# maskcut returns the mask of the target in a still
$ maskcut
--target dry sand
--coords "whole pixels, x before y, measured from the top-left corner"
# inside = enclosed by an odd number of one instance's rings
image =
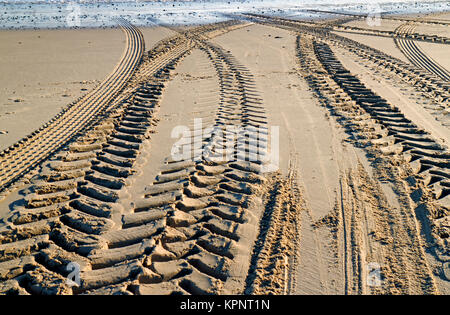
[[[363,165],[366,176],[371,177],[376,173],[366,155],[362,150],[346,144],[348,137],[328,111],[319,105],[304,80],[299,77],[295,60],[295,37],[287,31],[257,25],[219,37],[216,41],[245,64],[255,76],[255,81],[268,112],[270,126],[280,126],[280,158],[280,168],[286,175],[290,167],[295,167],[298,173],[298,183],[303,189],[306,209],[301,212],[301,226],[299,240],[299,265],[292,271],[297,283],[291,294],[334,294],[365,293],[369,292],[365,284],[357,290],[352,286],[354,280],[348,278],[347,262],[343,260],[354,245],[336,244],[333,234],[327,229],[315,229],[313,226],[322,219],[334,214],[337,200],[341,199],[347,188],[343,185],[345,174],[356,171],[361,172],[356,166]],[[409,92],[400,91],[399,83],[383,82],[379,76],[373,80],[370,71],[366,71],[354,61],[349,61],[342,50],[336,50],[345,67],[357,75],[365,84],[387,100],[399,107],[405,115],[448,145],[450,138],[449,130],[434,119],[423,107],[417,106],[420,100],[411,101]],[[376,193],[388,200],[389,208],[399,207],[399,198],[391,185],[381,184],[382,192]],[[370,229],[375,227],[364,227],[367,222],[373,220],[379,209],[370,210],[365,205],[364,222],[358,222],[362,228]],[[361,251],[376,252],[382,250],[374,243],[368,240]],[[380,49],[379,41],[386,42],[390,39],[378,39],[371,41],[372,37],[366,36],[365,43]],[[393,53],[395,47],[392,42],[392,47],[385,49],[393,55],[401,55],[400,51]],[[341,226],[345,233],[350,233],[349,227]],[[359,275],[361,280],[365,275]]]
[[[0,79],[0,151],[6,148],[38,128],[59,112],[63,107],[79,98],[101,82],[114,68],[120,59],[125,47],[125,38],[123,32],[119,29],[82,29],[80,30],[22,30],[18,31],[4,30],[0,31],[0,50],[2,75]],[[148,50],[161,39],[173,33],[165,28],[143,28],[143,33]]]
[[[447,277],[449,217],[448,164],[449,134],[447,92],[432,84],[420,90],[417,74],[404,69],[409,60],[390,38],[334,32],[357,42],[338,45],[319,35],[260,24],[227,25],[208,28],[192,27],[187,35],[203,39],[196,45],[184,36],[156,43],[177,33],[165,28],[142,29],[146,50],[154,49],[149,59],[146,55],[125,88],[126,102],[101,115],[105,118],[50,162],[46,161],[23,182],[4,191],[0,207],[3,228],[0,232],[0,293],[163,294],[167,293],[336,294],[450,294],[450,283]],[[4,78],[1,110],[14,106],[17,113],[0,117],[0,128],[9,131],[0,142],[4,147],[29,133],[60,110],[62,106],[81,95],[79,81],[103,80],[119,60],[124,46],[124,36],[118,29],[73,31],[26,31],[1,33],[13,46],[6,52],[0,52],[13,80]],[[193,139],[174,137],[171,133],[177,125],[191,128],[197,118],[202,118],[203,127],[243,123],[265,128],[279,127],[279,171],[262,174],[258,163],[172,161],[173,143],[181,139],[186,147]],[[77,261],[82,267],[80,289],[64,286],[64,261]],[[419,42],[421,50],[450,72],[445,53],[448,45]],[[352,80],[327,73],[344,68],[365,87],[365,91]],[[418,32],[444,35],[440,26],[417,27]],[[393,30],[403,23],[384,20],[380,30]],[[391,66],[380,66],[380,60],[389,60],[402,71],[394,72]],[[208,148],[210,137],[202,136],[202,144]],[[381,50],[384,56],[356,43]],[[52,43],[53,58],[44,52]],[[35,253],[43,253],[39,262],[34,261]],[[23,102],[13,103],[12,97],[22,98]],[[225,148],[216,147],[215,154]]]
[[[125,44],[125,39],[121,31],[117,29],[97,30],[46,30],[0,31],[0,39],[2,43],[0,50],[2,75],[0,79],[0,131],[8,133],[0,135],[0,148],[4,149],[39,127],[60,111],[65,106],[84,94],[104,79],[112,70],[120,58]]]

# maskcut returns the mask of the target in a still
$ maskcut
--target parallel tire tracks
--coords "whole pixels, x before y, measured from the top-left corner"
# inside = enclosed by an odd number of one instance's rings
[[[252,75],[228,53],[221,48],[202,40],[197,42],[199,48],[206,53],[214,66],[220,81],[220,103],[214,117],[213,132],[202,136],[201,147],[192,149],[192,158],[180,161],[175,161],[169,157],[162,173],[155,178],[136,212],[149,214],[162,211],[166,215],[151,222],[160,226],[162,230],[151,238],[158,245],[146,258],[143,268],[149,276],[140,278],[129,287],[132,292],[138,294],[203,294],[242,293],[253,241],[256,233],[257,215],[253,213],[256,201],[255,196],[266,181],[261,172],[261,161],[244,161],[245,157],[237,155],[256,153],[261,149],[255,139],[243,134],[229,132],[224,126],[246,127],[266,130],[265,114],[260,105],[261,101],[252,90]],[[189,144],[194,140],[186,137],[185,144]],[[225,145],[227,139],[232,141],[233,145]],[[237,149],[244,145],[244,151]]]
[[[278,17],[270,17],[262,15],[254,14],[245,14],[246,17],[263,19],[267,19],[276,20],[281,23],[288,23],[292,25],[303,27],[315,27],[319,26],[323,27],[326,31],[334,31],[347,32],[352,34],[356,34],[367,35],[391,38],[399,38],[399,37],[417,40],[418,41],[446,44],[450,44],[450,38],[435,35],[431,35],[415,33],[400,33],[393,31],[387,31],[372,29],[351,26],[339,23],[328,23],[321,25],[320,23],[304,21],[297,20]]]
[[[121,60],[112,73],[95,89],[75,102],[66,107],[50,121],[34,132],[0,153],[0,191],[4,190],[22,176],[34,168],[45,159],[62,147],[82,130],[86,128],[102,113],[125,86],[139,64],[143,55],[144,49],[143,35],[139,30],[124,20],[119,20],[120,25],[126,35],[127,45]]]
[[[136,171],[135,161],[157,122],[159,103],[164,87],[176,65],[192,48],[197,47],[206,53],[215,67],[221,83],[221,100],[215,118],[215,127],[220,128],[228,124],[260,130],[267,132],[265,115],[258,97],[253,88],[252,77],[232,56],[221,48],[208,43],[206,39],[240,26],[233,21],[197,28],[163,41],[145,57],[142,64],[131,80],[131,85],[115,107],[100,121],[43,166],[25,197],[8,219],[8,225],[0,230],[0,292],[6,294],[84,294],[219,293],[243,290],[247,270],[244,266],[251,254],[251,243],[255,237],[257,220],[250,210],[253,204],[261,201],[254,197],[266,180],[260,173],[262,161],[240,161],[237,155],[259,153],[261,143],[247,134],[236,134],[233,147],[223,147],[222,142],[231,135],[225,132],[212,134],[203,139],[202,152],[207,152],[208,158],[182,161],[168,161],[142,198],[134,201],[132,209],[123,209],[118,201],[126,193],[130,183],[128,178]],[[69,286],[66,279],[71,277],[71,271],[79,272],[80,286]],[[212,163],[212,158],[225,154],[233,159]],[[204,40],[196,40],[200,35]]]
[[[300,25],[286,19],[261,17],[252,20],[272,26],[283,28],[300,33],[300,38],[309,38],[298,46],[298,58],[302,75],[308,82],[320,101],[335,115],[355,140],[356,145],[362,146],[382,165],[377,171],[400,188],[406,185],[414,185],[414,191],[405,200],[415,203],[417,209],[426,209],[426,214],[421,216],[421,225],[414,216],[410,221],[405,216],[410,216],[413,209],[405,205],[405,211],[398,216],[399,221],[395,223],[399,233],[403,233],[410,244],[415,244],[410,257],[403,261],[402,265],[409,265],[415,271],[399,273],[399,279],[391,276],[385,289],[389,292],[398,292],[395,286],[396,281],[403,282],[401,291],[407,294],[409,285],[419,292],[437,293],[435,279],[431,272],[424,255],[424,245],[416,229],[419,224],[426,235],[427,245],[433,246],[436,251],[435,259],[442,264],[448,263],[448,219],[450,208],[450,155],[447,147],[442,146],[433,136],[406,118],[399,109],[369,89],[354,75],[344,68],[334,55],[329,45],[341,47],[353,53],[364,60],[368,60],[394,74],[444,109],[444,113],[448,109],[449,95],[449,84],[433,73],[411,64],[403,62],[371,47],[330,32],[325,28]],[[404,169],[400,179],[393,169],[397,167]],[[388,272],[400,268],[394,264]],[[394,259],[404,260],[401,255]],[[395,174],[383,174],[391,171]],[[392,257],[387,257],[388,261],[392,261]],[[404,178],[405,173],[410,177]]]
[[[368,113],[374,119],[382,124],[387,133],[383,137],[388,136],[389,141],[385,143],[388,147],[383,150],[400,153],[405,152],[405,158],[412,163],[414,171],[421,174],[425,184],[432,187],[436,198],[444,208],[449,208],[448,199],[449,191],[448,148],[441,146],[426,132],[407,119],[398,109],[368,89],[356,78],[349,74],[335,58],[332,53],[328,52],[317,56],[323,58],[327,55],[331,58],[330,64],[342,67],[336,70],[335,84],[338,96],[340,92],[348,88],[351,93],[348,99],[359,104],[364,113]],[[373,48],[350,39],[331,33],[324,29],[301,26],[286,19],[272,18],[261,16],[259,22],[266,22],[276,27],[281,27],[307,34],[325,45],[332,44],[344,48],[362,58],[371,60],[376,64],[385,68],[423,92],[423,95],[447,108],[450,97],[448,82],[444,81],[434,74],[399,60]],[[330,66],[327,71],[335,71]],[[335,93],[329,86],[328,91]],[[324,67],[328,64],[324,58]],[[349,84],[355,84],[354,90]],[[371,105],[374,102],[381,105]]]
[[[432,187],[437,200],[446,198],[450,193],[450,152],[432,138],[430,134],[416,125],[408,119],[394,106],[370,90],[358,79],[342,66],[327,44],[315,42],[314,47],[317,58],[337,85],[336,93],[347,94],[361,112],[356,116],[361,116],[359,121],[367,119],[372,120],[382,128],[374,136],[372,143],[381,146],[381,150],[385,155],[402,153],[406,160],[410,162],[416,175],[425,181],[426,185]],[[318,81],[316,88],[324,88]],[[365,116],[366,112],[370,116]]]
[[[265,23],[271,26],[285,28],[292,31],[297,31],[314,36],[336,46],[344,48],[362,59],[371,61],[378,66],[381,67],[395,75],[400,79],[413,87],[425,97],[437,103],[445,109],[448,108],[450,100],[450,88],[448,82],[443,80],[432,73],[414,65],[414,64],[407,63],[386,54],[381,51],[366,45],[342,36],[332,33],[325,28],[302,25],[290,20],[263,16],[253,17],[252,20],[259,23]]]
[[[448,236],[444,229],[440,229],[439,222],[448,218],[450,190],[450,152],[434,140],[432,136],[404,116],[400,110],[365,86],[358,78],[347,70],[337,59],[328,45],[320,39],[301,34],[298,38],[298,61],[306,79],[311,87],[323,103],[353,137],[358,144],[380,160],[391,161],[395,166],[400,163],[410,169],[408,181],[420,182],[423,187],[410,196],[420,205],[422,195],[425,195],[427,190],[432,193],[426,204],[429,212],[430,225],[427,229],[432,227],[439,244],[446,244]],[[432,278],[428,272],[426,266],[423,266],[423,287],[430,292],[434,292],[434,286]],[[446,249],[446,245],[439,249]]]
[[[445,81],[450,81],[450,72],[443,67],[431,58],[412,40],[407,37],[409,36],[402,36],[394,38],[394,39],[397,46],[410,61],[417,66],[425,69],[433,73],[440,78]],[[407,35],[412,34],[415,28],[415,24],[403,24],[394,31],[399,34],[405,34]]]

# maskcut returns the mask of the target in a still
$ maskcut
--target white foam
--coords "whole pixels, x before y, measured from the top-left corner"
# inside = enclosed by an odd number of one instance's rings
[[[0,1],[0,28],[56,28],[79,27],[106,27],[115,26],[114,17],[124,17],[134,24],[140,26],[150,26],[156,24],[198,24],[215,22],[229,19],[222,14],[242,13],[247,12],[283,16],[294,16],[298,18],[315,18],[321,16],[304,10],[313,9],[368,14],[375,9],[387,13],[425,13],[448,10],[450,9],[450,3],[446,1],[429,1],[399,0],[395,1],[379,0],[371,0],[369,5],[367,1],[357,0],[285,0],[281,1],[273,0],[222,0],[147,2],[124,0],[120,2],[110,1],[79,0],[75,1],[64,0],[60,1],[53,0],[39,1],[34,0]]]

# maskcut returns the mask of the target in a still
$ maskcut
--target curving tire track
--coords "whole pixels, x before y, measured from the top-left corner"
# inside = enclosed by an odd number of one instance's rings
[[[450,155],[448,149],[438,144],[431,135],[406,118],[397,108],[369,89],[354,75],[345,69],[325,42],[312,36],[302,34],[298,36],[297,47],[298,59],[301,71],[317,96],[321,101],[353,138],[356,144],[364,149],[378,160],[376,164],[386,163],[397,168],[401,165],[407,169],[408,181],[413,179],[417,183],[421,183],[418,190],[411,194],[411,198],[420,206],[425,203],[430,212],[431,225],[439,242],[444,242],[443,249],[447,248],[446,235],[439,232],[438,221],[448,214],[450,191]],[[392,277],[388,269],[384,289],[388,292],[396,292],[397,288],[402,288],[400,292],[407,294],[412,287],[420,288],[420,292],[437,293],[434,277],[427,265],[417,231],[411,230],[410,226],[416,226],[415,219],[411,220],[403,213],[395,224],[400,227],[396,233],[403,233],[408,242],[417,246],[412,248],[414,260],[401,261],[402,266],[409,265],[407,273]],[[426,201],[418,199],[416,195],[419,191],[424,195],[431,192]],[[392,255],[396,250],[394,243],[386,256]],[[398,175],[388,174],[386,180],[395,180]],[[389,270],[401,268],[397,261]],[[391,258],[386,258],[392,262]]]
[[[425,71],[421,68],[388,55],[379,50],[342,36],[332,33],[327,28],[314,27],[300,24],[293,20],[252,15],[252,21],[259,23],[265,23],[271,26],[285,28],[292,31],[300,31],[303,33],[309,34],[326,41],[332,44],[345,49],[364,59],[369,60],[393,74],[406,83],[411,85],[425,97],[434,101],[447,108],[450,101],[450,92],[448,82],[443,82],[441,78],[432,73]]]
[[[139,278],[129,289],[136,294],[203,294],[242,293],[247,273],[252,241],[256,235],[257,215],[254,211],[255,195],[266,180],[260,173],[262,161],[237,161],[238,145],[246,145],[246,155],[261,149],[245,134],[228,134],[224,128],[225,125],[230,125],[265,129],[265,116],[259,100],[251,89],[252,77],[245,68],[238,64],[234,58],[219,47],[204,41],[198,41],[199,48],[206,53],[213,64],[220,79],[220,96],[221,100],[214,118],[214,128],[222,131],[203,136],[201,147],[192,151],[193,160],[174,161],[169,157],[163,172],[156,177],[152,185],[147,188],[147,194],[130,216],[136,216],[144,210],[150,213],[165,210],[166,216],[153,224],[161,224],[161,232],[153,238],[157,244],[156,249],[144,260],[144,269],[150,276]],[[230,136],[234,138],[234,145],[225,148],[222,143]],[[186,143],[190,143],[194,139],[186,138]],[[234,288],[238,282],[240,289]],[[203,156],[198,156],[199,149]]]
[[[441,20],[434,20],[425,18],[421,19],[418,19],[414,20],[401,17],[385,16],[381,15],[380,18],[384,20],[411,22],[425,24],[435,25],[450,26],[450,22],[448,22]],[[357,14],[348,13],[332,11],[318,10],[307,10],[305,11],[316,13],[326,13],[336,15],[348,16],[354,18],[363,18],[363,19],[367,18],[367,15]]]
[[[142,200],[135,200],[133,209],[123,209],[118,202],[130,185],[128,177],[136,171],[135,162],[143,143],[148,140],[156,123],[159,103],[164,87],[177,63],[194,47],[202,49],[209,57],[221,79],[221,102],[215,119],[217,127],[230,123],[257,128],[265,125],[265,117],[251,84],[251,75],[221,48],[209,44],[205,40],[242,25],[230,22],[199,28],[164,41],[148,54],[131,81],[135,86],[121,96],[121,102],[106,114],[101,121],[43,166],[37,178],[22,201],[8,219],[8,225],[0,230],[0,292],[5,294],[99,294],[204,293],[226,292],[238,281],[244,286],[246,271],[242,264],[250,254],[251,247],[238,245],[239,240],[253,239],[251,233],[256,233],[256,221],[249,209],[254,201],[252,197],[265,180],[259,173],[260,163],[238,162],[214,163],[204,160],[174,162],[170,160]],[[213,135],[203,140],[203,151],[209,152],[209,157],[224,153],[224,148],[219,145],[225,135]],[[69,287],[66,282],[71,270],[66,268],[75,262],[81,273],[81,286]],[[245,134],[235,137],[236,148],[245,144],[252,153],[259,149]],[[200,35],[204,40],[196,40]]]
[[[113,99],[123,88],[132,75],[139,64],[143,55],[144,49],[143,35],[139,30],[124,20],[119,20],[119,24],[126,35],[127,44],[121,60],[112,73],[95,89],[64,109],[51,120],[40,128],[7,149],[0,153],[0,163],[1,167],[0,180],[0,191],[4,190],[22,176],[34,168],[73,138],[79,132],[86,128],[94,121],[96,116],[106,109]]]
[[[289,24],[298,27],[306,27],[321,28],[321,29],[329,32],[334,31],[346,32],[355,34],[385,37],[394,39],[399,37],[411,39],[418,41],[446,44],[450,44],[450,38],[446,37],[416,33],[405,33],[401,34],[394,31],[387,31],[356,27],[355,27],[339,23],[318,23],[278,17],[272,17],[256,14],[244,14],[243,16],[250,19],[259,19],[277,21],[282,24]]]
[[[425,131],[420,129],[412,122],[405,118],[401,112],[364,86],[357,78],[353,78],[334,56],[330,49],[326,48],[327,52],[316,56],[324,62],[324,67],[331,72],[339,90],[349,89],[350,99],[358,104],[379,123],[388,130],[389,140],[385,143],[388,147],[383,150],[392,153],[408,152],[406,159],[414,163],[414,169],[416,173],[420,172],[425,184],[433,188],[434,194],[444,207],[448,207],[449,183],[449,157],[448,149],[441,146]],[[323,42],[322,46],[327,48],[329,43],[343,47],[361,57],[370,59],[378,65],[382,66],[403,78],[407,77],[407,82],[413,81],[416,87],[422,90],[426,96],[442,103],[443,106],[447,106],[450,96],[447,83],[432,73],[427,72],[387,55],[382,52],[357,42],[329,32],[326,30],[297,25],[288,20],[261,16],[263,20],[276,27],[285,27],[290,30],[296,30],[313,37],[317,41]],[[322,50],[317,48],[319,44],[315,44],[315,52]],[[355,84],[353,91],[349,84]],[[338,65],[342,68],[334,70]],[[347,75],[349,82],[345,82]]]
[[[437,142],[425,131],[421,129],[408,119],[394,106],[367,88],[357,78],[344,68],[336,58],[327,44],[315,42],[314,49],[316,56],[331,77],[341,89],[345,91],[361,110],[369,114],[370,118],[387,130],[386,134],[373,140],[373,144],[384,146],[381,150],[385,155],[404,153],[408,161],[413,162],[414,166],[414,170],[418,176],[423,178],[427,186],[433,186],[436,199],[442,199],[446,197],[450,194],[450,156],[447,148],[442,146]]]
[[[410,61],[417,66],[427,70],[439,77],[444,81],[450,81],[450,72],[443,67],[431,58],[420,49],[413,40],[409,39],[409,35],[413,34],[415,28],[415,24],[411,24],[407,23],[399,26],[395,31],[395,33],[401,35],[394,38],[395,42],[397,46]]]

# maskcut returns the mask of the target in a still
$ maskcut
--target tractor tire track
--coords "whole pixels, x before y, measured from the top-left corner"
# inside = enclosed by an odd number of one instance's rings
[[[403,38],[412,39],[418,41],[446,44],[450,44],[450,38],[441,36],[416,33],[400,33],[393,31],[387,31],[356,27],[347,25],[343,25],[340,23],[319,23],[276,17],[271,17],[255,14],[245,14],[242,16],[252,19],[275,20],[282,24],[288,24],[299,27],[311,27],[315,28],[319,27],[328,32],[335,31],[346,32],[352,34],[369,35],[396,39],[397,38]],[[416,21],[417,24],[420,21]]]
[[[303,25],[287,19],[271,18],[264,16],[252,16],[252,21],[259,23],[265,23],[272,26],[285,28],[292,31],[298,31],[315,36],[332,44],[345,49],[355,54],[362,59],[371,61],[379,67],[381,67],[394,74],[400,79],[413,87],[425,97],[439,104],[445,108],[447,108],[450,101],[450,95],[448,82],[444,81],[433,73],[427,71],[412,64],[406,63],[398,59],[388,55],[378,50],[348,38],[332,33],[325,28]]]
[[[261,203],[256,196],[266,180],[261,174],[262,160],[248,161],[248,155],[260,151],[258,143],[244,134],[229,132],[225,126],[262,128],[265,133],[265,115],[257,95],[252,88],[252,75],[228,53],[221,48],[200,39],[197,44],[213,63],[220,81],[220,103],[212,121],[215,132],[198,135],[201,139],[201,146],[192,148],[191,158],[179,161],[168,158],[165,169],[148,188],[146,196],[141,202],[144,206],[143,211],[165,211],[167,217],[159,219],[163,227],[160,234],[154,237],[157,246],[147,257],[144,262],[146,273],[153,275],[148,278],[141,277],[129,287],[134,294],[158,294],[162,293],[200,294],[243,293],[252,243],[256,237],[257,211]],[[227,146],[224,141],[231,138],[233,145]],[[184,139],[186,144],[192,144],[193,138]],[[245,145],[244,151],[238,149],[240,145]],[[161,200],[162,205],[153,201]]]
[[[431,220],[437,222],[442,215],[448,215],[449,179],[449,149],[441,146],[426,132],[404,117],[400,111],[366,87],[352,74],[343,67],[327,44],[310,35],[301,34],[298,39],[299,64],[306,79],[324,105],[337,117],[339,122],[352,134],[356,144],[368,150],[371,155],[379,156],[377,164],[382,162],[401,164],[409,171],[409,176],[422,185],[415,193],[426,195],[429,190],[432,197],[425,201],[413,194],[410,196],[420,205],[424,202],[428,204]],[[397,233],[408,233],[411,244],[416,244],[417,248],[411,249],[416,252],[417,261],[403,260],[402,256],[395,258],[396,263],[405,264],[416,270],[414,274],[405,273],[397,277],[398,283],[402,282],[400,292],[388,279],[385,288],[386,292],[405,293],[423,290],[429,293],[437,293],[435,280],[426,261],[422,242],[417,231],[413,232],[416,225],[415,220],[401,207],[401,214],[393,213],[389,215],[397,217],[396,226],[400,227]],[[348,287],[357,291],[364,290],[361,278],[348,283]],[[401,179],[396,179],[398,175],[384,174],[387,180],[393,181],[402,188]],[[360,257],[358,242],[351,246],[352,257]],[[391,266],[386,272],[386,279],[391,277],[390,272],[400,267]],[[409,208],[409,202],[404,199],[405,208]],[[382,168],[377,168],[377,172],[383,173]],[[437,228],[435,237],[440,238]],[[441,239],[441,243],[447,240]],[[361,268],[355,265],[356,269]]]
[[[218,126],[230,120],[254,127],[264,123],[264,114],[259,108],[259,101],[251,91],[245,92],[251,76],[224,51],[205,42],[195,42],[199,34],[213,37],[239,26],[235,21],[196,28],[194,36],[187,33],[171,39],[169,43],[164,41],[148,54],[131,81],[132,85],[119,104],[94,127],[44,165],[25,197],[9,218],[8,225],[0,230],[0,292],[7,294],[115,294],[152,293],[152,283],[158,283],[157,292],[211,293],[222,289],[228,277],[235,278],[232,282],[243,279],[246,271],[239,266],[233,269],[235,273],[216,270],[214,266],[228,266],[232,259],[242,263],[251,249],[235,247],[241,235],[236,230],[239,224],[247,221],[245,210],[250,204],[249,195],[266,179],[258,174],[258,166],[248,162],[211,165],[189,161],[166,164],[165,171],[155,179],[155,184],[142,200],[137,200],[131,210],[122,208],[118,202],[120,198],[126,197],[129,178],[136,170],[135,162],[143,143],[147,141],[157,121],[156,115],[163,89],[178,61],[196,45],[208,53],[222,79],[222,105],[216,120]],[[71,272],[67,268],[71,263],[78,267],[81,281],[80,286],[69,286],[66,281]],[[220,136],[205,140],[212,156],[224,152],[223,148],[214,148],[221,140]],[[240,135],[235,143],[252,145],[250,151],[255,150],[253,140]],[[201,250],[188,259],[189,268],[186,267],[186,250],[191,251],[193,242],[196,250]],[[242,237],[254,229],[243,228]]]
[[[408,153],[407,157],[410,162],[414,162],[417,173],[427,172],[430,176],[428,185],[434,185],[435,195],[437,199],[443,199],[448,196],[449,192],[450,169],[448,148],[444,147],[437,142],[425,131],[417,127],[414,123],[410,121],[395,107],[368,89],[355,77],[346,70],[343,67],[335,57],[332,52],[326,44],[316,43],[315,48],[316,55],[336,83],[363,109],[379,124],[389,132],[383,137],[374,142],[384,146],[383,151],[387,154],[391,154]]]
[[[435,25],[450,26],[450,22],[448,22],[441,20],[434,20],[426,18],[418,19],[414,20],[406,18],[400,17],[386,16],[380,15],[380,19],[386,20],[397,21],[411,22],[425,24]],[[358,19],[363,18],[363,19],[367,18],[367,15],[358,14],[354,14],[341,12],[332,11],[318,10],[307,10],[308,12],[321,13],[326,13],[335,15],[339,15],[351,17],[355,19]]]

